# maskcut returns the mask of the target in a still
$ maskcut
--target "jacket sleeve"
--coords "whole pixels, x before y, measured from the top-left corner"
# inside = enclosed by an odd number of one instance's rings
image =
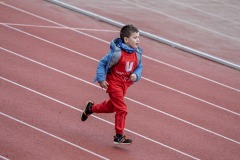
[[[110,53],[109,53],[105,55],[99,62],[97,67],[96,74],[94,81],[94,82],[98,81],[96,82],[101,82],[105,80],[106,79],[107,69],[110,57]]]
[[[137,78],[134,82],[136,82],[140,80],[141,79],[143,66],[142,62],[142,58],[141,56],[139,63],[137,67],[134,71],[133,73],[136,74]]]

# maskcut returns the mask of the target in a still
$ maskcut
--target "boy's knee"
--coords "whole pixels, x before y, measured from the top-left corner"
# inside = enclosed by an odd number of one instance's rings
[[[116,113],[117,114],[125,116],[128,114],[127,110],[117,110]]]

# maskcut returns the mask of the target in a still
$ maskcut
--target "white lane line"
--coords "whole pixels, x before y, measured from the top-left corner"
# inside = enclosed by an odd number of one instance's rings
[[[215,135],[228,140],[238,144],[240,144],[240,142],[237,141],[222,135],[212,131],[205,128],[192,123],[188,121],[182,119],[178,117],[172,115],[168,113],[162,111],[150,106],[135,100],[128,97],[124,97],[127,99],[133,102],[150,109],[154,111],[156,111],[172,118],[180,121],[187,124],[197,128],[203,130],[207,132]],[[17,56],[32,62],[35,63],[36,63],[47,68],[70,77],[83,82],[93,86],[101,89],[101,87],[99,86],[82,79],[69,74],[54,68],[49,66],[36,61],[29,58],[23,56],[16,53],[0,47],[1,49],[6,51]],[[127,130],[132,133],[134,132],[129,130]]]
[[[11,160],[7,158],[1,155],[0,154],[0,158],[2,158],[4,160]]]
[[[176,92],[184,95],[194,99],[202,102],[215,107],[217,108],[233,114],[240,116],[240,113],[235,112],[233,111],[220,106],[209,102],[196,97],[186,93],[173,88],[167,86],[154,81],[144,77],[141,78],[147,81],[158,85],[166,88]],[[64,49],[68,51],[72,52],[85,57],[93,60],[97,62],[98,62],[98,60],[89,56],[86,55],[70,49],[55,43],[42,38],[31,34],[21,30],[5,24],[1,24],[7,27],[22,33],[26,34],[30,36],[38,39],[51,44]]]
[[[221,83],[210,79],[194,73],[180,68],[175,66],[161,61],[147,56],[145,56],[146,58],[156,62],[159,63],[160,63],[167,66],[175,69],[189,74],[197,77],[201,79],[204,79],[205,80],[216,84],[227,88],[235,91],[240,92],[240,89],[235,88]]]
[[[73,106],[61,101],[46,95],[42,93],[41,93],[29,88],[17,83],[5,78],[0,76],[0,79],[4,80],[15,85],[23,88],[27,90],[35,93],[44,97],[52,100],[68,107],[75,110],[80,111],[82,112],[83,111]],[[128,129],[125,129],[125,130],[134,134],[143,138],[144,139],[148,140],[164,147],[177,152],[191,158],[198,160],[198,158],[192,156],[186,153],[169,146],[152,139],[142,135],[136,132],[132,131]],[[92,116],[100,120],[108,123],[109,124],[114,125],[114,124],[108,121],[93,115]],[[83,148],[83,150],[89,151],[87,150]],[[89,153],[92,153],[90,150]],[[79,147],[80,149],[83,147]],[[32,127],[31,125],[30,127]],[[35,127],[34,128],[35,130]]]
[[[11,23],[1,23],[0,21],[0,24],[5,24],[11,26],[15,26],[26,27],[41,28],[57,29],[62,29],[69,30],[69,29],[65,27],[55,26],[38,25],[23,24]],[[87,31],[102,32],[117,32],[117,33],[120,31],[113,30],[109,30],[97,29],[81,28],[69,28],[72,30],[78,30]]]
[[[188,94],[184,92],[178,90],[162,84],[149,79],[144,77],[141,78],[146,79],[144,80],[148,81],[155,84],[163,87],[176,92],[182,94],[186,96],[194,99],[207,104],[223,110],[239,116],[240,116],[240,113],[235,112],[231,110],[225,108],[215,104],[199,98],[194,96],[190,94]]]
[[[16,7],[10,5],[5,3],[1,3],[1,4],[9,7],[19,11],[35,17],[49,22],[55,24],[64,28],[69,29],[73,31],[89,37],[100,41],[104,43],[110,44],[109,43],[109,42],[104,40],[91,35],[86,33],[75,30],[64,25],[60,24],[56,22],[45,18],[29,12]],[[237,89],[235,88],[221,83],[210,79],[197,74],[191,72],[180,68],[172,65],[150,57],[143,55],[143,57],[147,58],[147,59],[155,61],[155,62],[163,64],[178,70],[192,75],[205,80],[209,81],[213,83],[215,83],[224,87],[234,90],[238,92],[240,92],[240,89]]]
[[[65,143],[67,143],[67,144],[82,150],[91,154],[105,160],[109,160],[109,159],[98,154],[87,149],[73,143],[66,140],[55,135],[41,129],[31,125],[18,119],[4,113],[0,112],[1,115],[5,117],[9,118],[22,124],[31,128],[47,135],[61,141]]]

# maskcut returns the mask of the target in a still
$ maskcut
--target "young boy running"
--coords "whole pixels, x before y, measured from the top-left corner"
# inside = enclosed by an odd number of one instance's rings
[[[110,45],[110,49],[109,53],[102,58],[98,64],[96,72],[96,76],[94,81],[97,81],[102,88],[105,89],[108,94],[110,99],[99,104],[95,104],[91,101],[88,101],[82,114],[81,120],[85,122],[90,114],[94,113],[115,113],[115,128],[116,134],[114,137],[114,144],[131,144],[132,140],[128,138],[123,134],[125,126],[125,122],[128,111],[127,110],[127,106],[124,101],[124,97],[129,86],[138,81],[141,77],[143,65],[142,64],[142,50],[139,46],[139,30],[132,25],[126,25],[121,28],[120,37],[113,40]]]

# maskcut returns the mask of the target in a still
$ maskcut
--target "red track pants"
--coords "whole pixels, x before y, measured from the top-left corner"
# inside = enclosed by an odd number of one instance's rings
[[[116,134],[123,134],[127,112],[127,106],[124,101],[124,96],[126,92],[121,89],[117,90],[115,90],[111,92],[108,92],[109,94],[110,99],[107,101],[101,102],[103,103],[93,105],[92,109],[93,113],[112,113],[116,112],[115,115],[115,126]]]

